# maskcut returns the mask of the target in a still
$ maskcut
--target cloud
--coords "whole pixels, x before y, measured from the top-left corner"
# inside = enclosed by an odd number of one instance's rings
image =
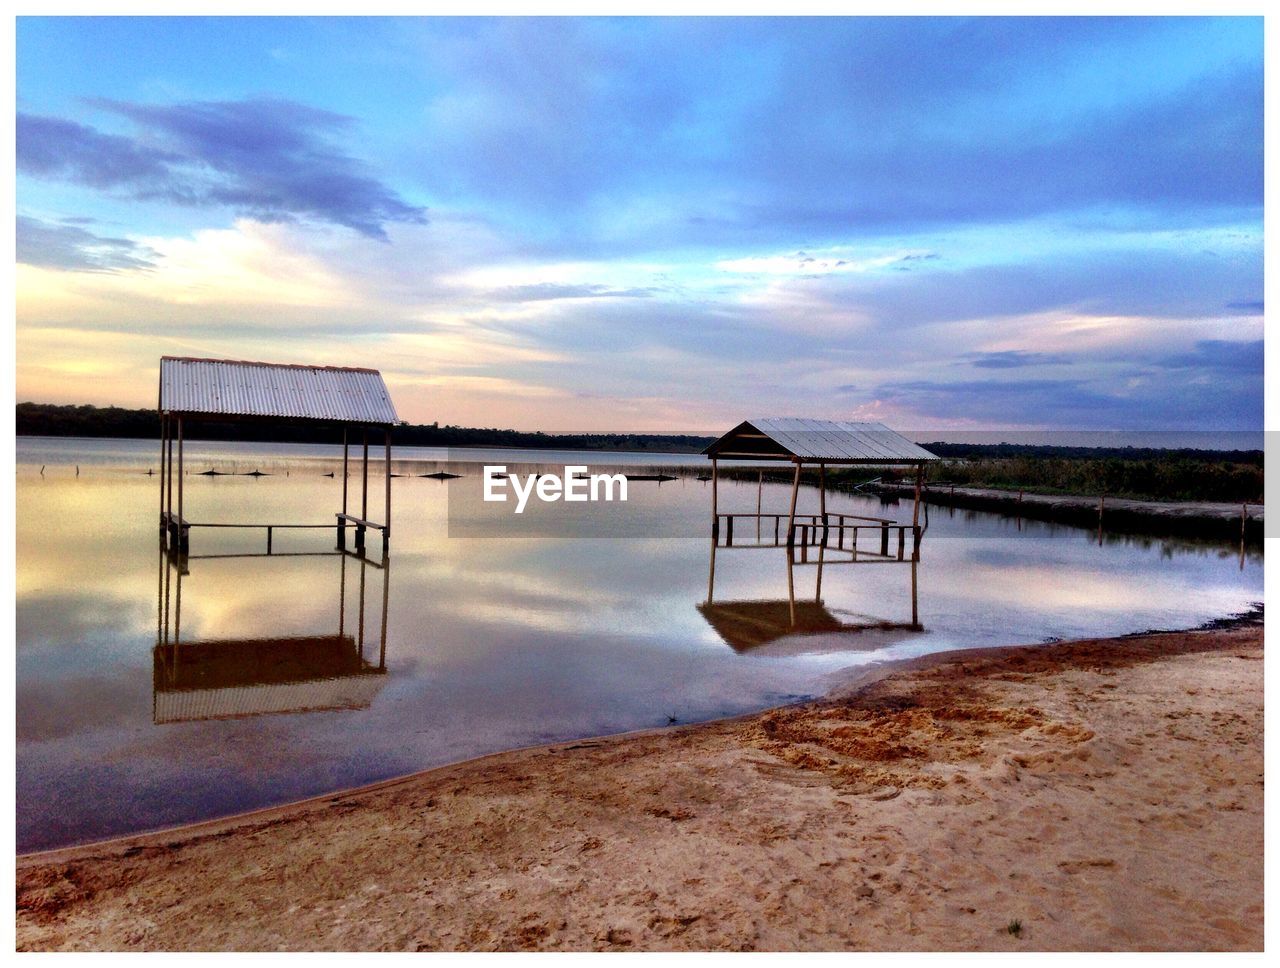
[[[500,302],[534,302],[566,299],[603,298],[649,298],[661,290],[653,287],[614,288],[606,285],[592,284],[572,284],[538,283],[526,285],[505,287],[485,293],[484,298]]]
[[[752,256],[716,262],[716,268],[726,272],[771,275],[817,276],[838,273],[861,273],[887,268],[908,269],[912,263],[939,259],[938,253],[923,251],[893,252],[859,257],[846,246],[817,252],[799,251],[780,255]]]
[[[1155,211],[1203,225],[1225,208],[1260,210],[1262,199],[1262,37],[1260,20],[1089,22],[1056,19],[851,18],[821,21],[746,20],[616,22],[558,20],[483,22],[426,34],[422,42],[432,81],[414,174],[434,195],[554,220],[547,236],[568,246],[635,247],[665,244],[810,245],[843,238],[1100,209],[1136,221]]]
[[[283,99],[261,98],[248,100],[151,105],[97,99],[92,105],[133,122],[139,132],[136,138],[104,133],[85,125],[63,119],[20,113],[17,122],[17,164],[20,172],[118,192],[132,198],[198,206],[219,206],[264,222],[307,220],[343,225],[371,238],[385,239],[387,223],[423,223],[425,210],[411,205],[369,172],[368,167],[338,146],[339,138],[351,140],[354,124],[348,117]]]
[[[1012,350],[973,354],[970,364],[975,367],[989,369],[1003,369],[1060,364],[1069,361],[1068,357],[1062,354],[1051,354]]]
[[[19,215],[16,220],[16,261],[29,265],[76,271],[109,271],[150,268],[157,254],[152,249],[128,239],[100,236],[76,224],[67,224],[76,220],[65,220],[61,223],[54,223]]]
[[[95,188],[134,188],[140,191],[171,178],[171,166],[182,162],[180,156],[123,136],[102,133],[90,127],[71,121],[19,112],[16,119],[17,163],[19,170],[42,177],[63,179]]]
[[[1208,374],[1193,374],[1172,388],[1166,379],[1145,379],[1130,367],[1113,374],[1094,371],[1077,379],[979,380],[945,382],[928,379],[883,383],[868,392],[876,400],[900,410],[937,419],[966,422],[990,427],[1033,426],[1066,429],[1154,430],[1253,430],[1262,426],[1263,389],[1261,371],[1234,382],[1206,378]],[[863,388],[847,387],[845,391],[856,395]]]
[[[1195,343],[1194,349],[1190,352],[1165,356],[1156,360],[1156,366],[1169,369],[1214,371],[1219,374],[1229,374],[1245,376],[1261,376],[1264,370],[1264,340],[1241,341],[1223,340],[1200,340]]]

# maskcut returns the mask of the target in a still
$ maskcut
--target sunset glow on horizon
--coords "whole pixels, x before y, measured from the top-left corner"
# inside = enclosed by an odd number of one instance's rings
[[[382,370],[404,420],[554,430],[708,431],[763,412],[955,429],[1257,430],[1263,422],[1263,31],[1261,18],[879,19],[625,19],[22,18],[17,27],[17,400],[153,407],[161,354],[375,367]]]

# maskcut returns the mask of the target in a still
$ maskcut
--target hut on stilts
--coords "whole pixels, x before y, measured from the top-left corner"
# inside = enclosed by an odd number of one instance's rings
[[[391,465],[392,427],[400,422],[380,371],[365,368],[268,363],[164,356],[161,360],[158,409],[161,427],[160,528],[162,541],[171,554],[186,555],[189,549],[189,535],[192,528],[238,528],[265,529],[269,554],[276,529],[336,528],[338,550],[346,549],[346,531],[354,528],[356,551],[364,553],[367,530],[381,532],[384,559],[388,553],[391,528]],[[334,523],[216,522],[188,521],[184,498],[184,431],[195,421],[292,423],[331,426],[342,431],[343,452],[342,505]],[[381,436],[385,451],[385,504],[381,523],[369,517],[369,431]],[[348,465],[352,431],[358,431],[362,448],[360,506],[358,516],[349,508]],[[175,502],[175,441],[177,445]]]
[[[815,602],[821,603],[822,566],[840,563],[908,562],[912,567],[912,626],[919,627],[914,583],[922,535],[920,514],[924,467],[940,458],[882,424],[791,418],[757,418],[743,421],[704,450],[711,462],[711,560],[707,604],[714,603],[715,552],[717,548],[785,548],[787,553],[789,615],[792,626],[797,624],[793,569],[798,565],[816,565],[818,569]],[[827,511],[827,466],[863,466],[905,468],[914,474],[914,500],[910,524],[879,517]],[[787,463],[793,467],[789,508],[785,513],[763,509],[763,471],[760,475],[756,513],[719,511],[720,461]],[[818,469],[818,513],[796,512],[802,473],[806,467]],[[912,537],[908,554],[906,536]]]

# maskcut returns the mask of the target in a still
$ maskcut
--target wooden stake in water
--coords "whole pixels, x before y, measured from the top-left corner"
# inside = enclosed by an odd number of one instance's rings
[[[755,542],[759,545],[760,539],[760,508],[764,502],[764,471],[760,471],[760,477],[759,484],[756,484],[755,497]]]

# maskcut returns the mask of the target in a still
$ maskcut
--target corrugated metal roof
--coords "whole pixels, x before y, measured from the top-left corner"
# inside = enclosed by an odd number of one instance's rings
[[[163,412],[241,417],[264,417],[381,425],[398,423],[398,417],[381,373],[371,369],[169,357],[161,358],[159,408]]]
[[[794,457],[804,461],[842,463],[864,462],[869,463],[919,462],[939,459],[935,455],[880,423],[818,420],[799,418],[754,418],[744,422],[720,438],[703,452],[711,456],[742,459],[788,459]]]

